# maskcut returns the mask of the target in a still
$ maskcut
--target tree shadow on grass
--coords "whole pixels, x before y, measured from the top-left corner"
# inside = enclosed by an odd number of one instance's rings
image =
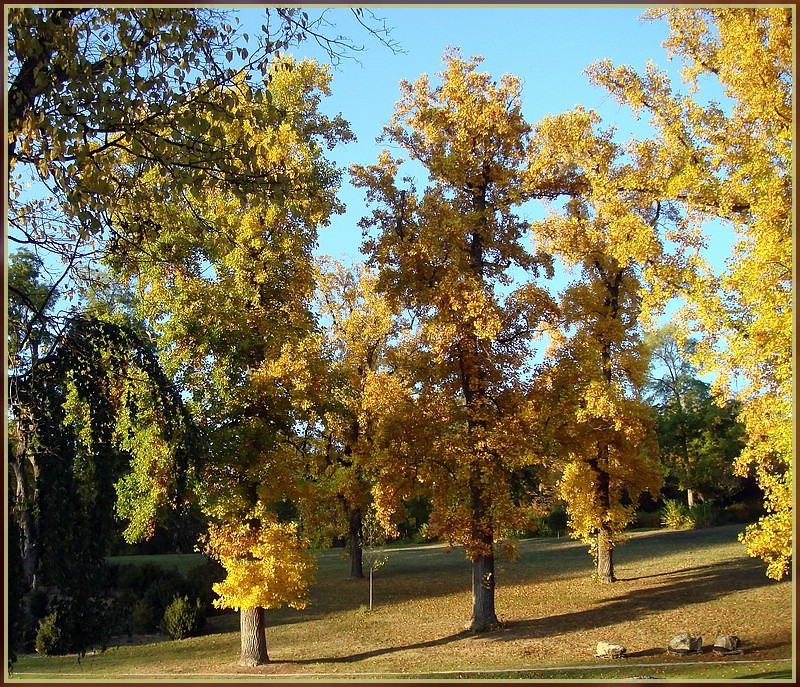
[[[304,664],[351,663],[408,650],[432,648],[472,638],[493,641],[506,641],[554,637],[574,631],[599,629],[627,620],[721,598],[731,593],[771,584],[760,569],[753,569],[750,561],[744,560],[701,566],[673,573],[674,581],[663,586],[632,590],[589,609],[542,618],[511,622],[501,631],[477,635],[464,631],[442,638],[412,644],[378,648],[346,656],[290,661],[286,663]],[[667,654],[666,649],[657,647],[628,654],[628,657],[651,657]]]
[[[508,631],[497,637],[498,641],[526,638],[531,639],[557,636],[566,632],[597,629],[630,620],[699,603],[704,603],[724,597],[731,593],[764,586],[771,584],[761,569],[753,566],[749,560],[736,560],[670,572],[671,582],[659,586],[633,590],[619,595],[588,609],[536,619],[517,621],[509,624]],[[624,589],[619,582],[609,589],[615,591]]]
[[[372,658],[402,651],[430,648],[441,646],[457,641],[477,636],[467,631],[463,631],[442,638],[400,646],[383,647],[346,656],[291,660],[281,661],[281,663],[301,665],[340,663],[353,663]]]
[[[792,672],[791,668],[786,668],[773,671],[759,673],[757,674],[750,674],[737,676],[731,679],[757,680],[768,679],[792,680]]]
[[[555,637],[574,631],[601,629],[627,620],[721,598],[731,593],[771,584],[760,569],[754,569],[749,560],[744,560],[701,566],[673,573],[674,580],[666,585],[629,591],[589,609],[542,618],[511,622],[501,631],[477,635],[464,631],[442,638],[412,644],[378,648],[346,656],[299,660],[286,662],[300,664],[351,663],[408,650],[431,648],[472,638],[494,641],[506,641]],[[667,649],[653,648],[629,654],[629,658],[663,655]]]
[[[469,595],[470,573],[469,563],[458,550],[449,551],[439,546],[401,553],[396,562],[391,559],[375,579],[375,593],[379,606],[400,603],[413,599],[433,598],[456,594]],[[562,581],[572,578],[589,578],[592,571],[591,557],[582,543],[563,539],[559,540],[549,539],[520,541],[520,558],[516,563],[498,561],[498,585],[540,583],[556,579]],[[330,557],[318,573],[318,583],[311,588],[309,607],[301,611],[281,609],[268,612],[267,625],[276,626],[321,619],[333,613],[355,611],[368,602],[368,580],[350,580],[346,576],[349,565],[346,557],[337,560]],[[734,543],[738,527],[728,527],[688,531],[661,531],[635,537],[620,548],[619,561],[621,570],[628,568],[639,560],[652,560],[654,555],[693,552],[700,547]],[[651,578],[688,579],[707,568],[682,569],[680,556],[669,561],[669,569],[656,573],[620,579],[620,583],[645,580]],[[763,569],[750,559],[740,559],[747,574],[764,581]],[[469,610],[466,600],[465,613]]]
[[[633,652],[627,652],[625,655],[626,658],[641,658],[659,656],[667,654],[667,650],[664,648],[653,648],[651,649],[644,650]]]

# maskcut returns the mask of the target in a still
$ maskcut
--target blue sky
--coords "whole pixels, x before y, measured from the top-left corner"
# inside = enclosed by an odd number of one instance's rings
[[[441,56],[448,46],[459,47],[465,57],[481,55],[485,58],[480,70],[499,76],[507,72],[523,79],[523,111],[529,123],[580,105],[597,110],[608,124],[615,124],[625,139],[634,131],[646,136],[646,122],[637,122],[603,90],[590,85],[583,71],[595,60],[607,58],[643,69],[650,57],[678,81],[678,65],[668,61],[661,43],[667,36],[666,23],[640,20],[644,7],[493,7],[392,7],[371,9],[375,15],[384,18],[404,53],[395,54],[362,31],[346,8],[339,8],[329,16],[337,23],[337,31],[364,44],[365,50],[356,56],[361,63],[346,59],[333,73],[332,95],[322,106],[329,113],[341,112],[357,136],[358,142],[339,147],[331,156],[341,165],[374,163],[382,145],[375,142],[392,113],[402,79],[415,80],[424,72],[432,76],[441,69]],[[348,212],[333,219],[330,227],[321,230],[319,251],[338,258],[358,259],[361,234],[356,222],[367,212],[362,192],[352,188],[345,177],[341,195]],[[251,9],[241,12],[242,21],[256,35],[262,22],[262,11]],[[324,59],[324,53],[311,44],[304,44],[293,54]]]

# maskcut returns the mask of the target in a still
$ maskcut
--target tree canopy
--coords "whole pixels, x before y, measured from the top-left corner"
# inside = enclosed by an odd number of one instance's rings
[[[588,71],[593,82],[605,87],[620,102],[650,114],[655,137],[633,145],[631,153],[648,161],[645,191],[653,198],[674,201],[682,210],[681,230],[668,236],[683,249],[682,270],[662,279],[663,290],[686,298],[683,323],[699,335],[694,356],[702,372],[716,372],[716,389],[724,396],[735,395],[742,403],[740,418],[747,431],[746,445],[736,465],[743,475],[752,467],[765,494],[766,515],[744,535],[749,551],[769,562],[768,575],[779,578],[787,574],[792,546],[792,328],[793,306],[792,253],[792,8],[736,8],[700,9],[653,8],[647,16],[667,20],[671,32],[666,44],[670,56],[682,60],[684,79],[697,91],[704,77],[716,80],[731,103],[730,109],[714,101],[704,105],[691,93],[681,96],[664,73],[651,63],[643,75],[626,66],[615,67],[608,60],[595,63]],[[714,274],[699,254],[705,232],[713,232],[716,220],[733,227],[738,238],[723,272]]]
[[[419,192],[411,180],[399,178],[400,161],[384,151],[376,165],[352,168],[356,185],[367,188],[367,198],[376,208],[360,225],[373,233],[363,246],[378,271],[378,284],[398,309],[412,312],[417,321],[416,376],[407,380],[414,390],[408,403],[419,403],[432,417],[426,444],[433,447],[429,459],[421,455],[421,479],[432,487],[432,526],[451,542],[462,544],[473,563],[473,631],[497,625],[494,607],[494,546],[497,533],[515,521],[516,508],[509,494],[510,474],[526,453],[523,435],[515,431],[520,418],[522,367],[540,322],[552,310],[548,294],[532,282],[511,289],[510,267],[515,266],[533,275],[549,270],[548,257],[533,255],[524,244],[526,225],[515,212],[525,197],[523,178],[530,128],[521,115],[520,80],[506,74],[496,83],[489,74],[478,72],[480,58],[465,59],[456,51],[446,52],[438,86],[425,75],[413,82],[401,82],[401,97],[384,137],[426,168],[431,183]]]

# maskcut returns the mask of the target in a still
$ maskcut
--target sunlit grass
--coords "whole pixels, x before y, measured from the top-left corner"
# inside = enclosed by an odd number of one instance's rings
[[[74,657],[21,657],[15,668],[17,678],[68,676],[72,679],[135,676],[142,678],[269,675],[275,676],[388,677],[491,679],[606,679],[641,676],[708,679],[761,676],[784,677],[793,664],[774,660],[792,657],[791,580],[777,583],[765,577],[763,563],[748,558],[737,538],[740,526],[691,531],[637,533],[615,551],[619,582],[605,586],[591,581],[592,562],[584,544],[566,539],[533,539],[519,542],[519,560],[498,562],[497,610],[506,626],[497,632],[474,636],[462,630],[470,614],[469,566],[461,551],[438,545],[388,547],[388,563],[375,574],[374,611],[367,611],[368,582],[348,580],[349,564],[340,549],[319,552],[319,567],[308,607],[301,611],[284,609],[267,611],[270,665],[255,669],[238,668],[238,616],[232,613],[210,617],[205,635],[177,642],[163,641],[137,646],[118,646],[79,661]],[[708,651],[689,659],[665,653],[669,638],[684,631],[702,635],[708,647],[719,633],[740,635],[744,654],[722,657]],[[602,640],[623,643],[629,656],[606,668],[607,660],[593,658],[595,645]],[[481,675],[468,671],[501,671]]]

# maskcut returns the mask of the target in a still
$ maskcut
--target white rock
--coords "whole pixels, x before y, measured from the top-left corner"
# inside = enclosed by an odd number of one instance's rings
[[[597,643],[596,653],[596,657],[601,658],[617,658],[624,657],[626,650],[625,646],[619,644],[602,641]]]

